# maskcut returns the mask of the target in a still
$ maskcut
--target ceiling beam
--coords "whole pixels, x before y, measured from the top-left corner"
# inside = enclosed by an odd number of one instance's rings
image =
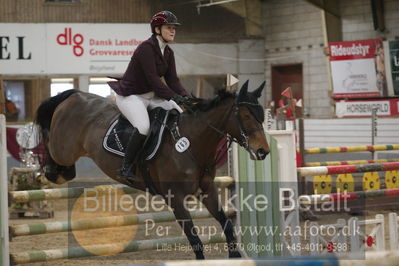
[[[261,0],[241,0],[239,1],[231,2],[221,5],[222,7],[239,16],[243,18],[245,23],[246,34],[249,36],[263,36],[262,25],[262,4]]]
[[[306,0],[306,1],[315,6],[325,11],[325,12],[338,18],[340,18],[340,12],[338,8],[338,6],[335,1],[316,0]]]

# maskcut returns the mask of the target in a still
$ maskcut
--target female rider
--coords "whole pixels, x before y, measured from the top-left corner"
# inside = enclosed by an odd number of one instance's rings
[[[125,152],[125,156],[120,171],[120,176],[125,177],[133,177],[132,167],[144,141],[149,132],[150,124],[147,108],[152,109],[156,107],[161,107],[167,110],[176,109],[182,112],[182,110],[179,106],[185,99],[188,94],[181,84],[177,77],[174,54],[172,50],[167,44],[174,41],[176,30],[176,26],[180,25],[177,20],[176,16],[171,12],[167,11],[162,11],[155,14],[152,18],[150,24],[151,24],[152,36],[138,46],[133,55],[125,73],[121,79],[117,81],[112,81],[108,83],[112,89],[116,92],[116,103],[120,111],[136,129],[130,138]]]

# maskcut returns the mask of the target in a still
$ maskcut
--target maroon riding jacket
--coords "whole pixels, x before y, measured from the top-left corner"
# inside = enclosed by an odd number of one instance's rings
[[[121,80],[108,82],[109,86],[119,95],[123,96],[127,96],[135,94],[143,94],[149,92],[154,91],[157,96],[168,100],[177,94],[184,96],[188,95],[187,91],[183,88],[177,76],[176,71],[175,60],[173,50],[167,45],[164,50],[164,55],[162,55],[156,35],[154,33],[150,38],[139,45],[135,51],[127,68]],[[164,76],[167,85],[162,82],[160,77]]]

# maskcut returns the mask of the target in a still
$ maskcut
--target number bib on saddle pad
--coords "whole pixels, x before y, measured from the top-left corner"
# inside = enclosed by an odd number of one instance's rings
[[[154,157],[160,146],[166,127],[173,129],[177,126],[177,122],[179,118],[179,113],[175,110],[165,110],[159,107],[149,111],[150,122],[151,120],[150,132],[145,142],[145,145],[141,157],[148,161]],[[122,114],[112,122],[103,140],[103,148],[112,153],[123,157],[125,155],[124,151],[130,136],[133,132],[134,128],[126,118]]]

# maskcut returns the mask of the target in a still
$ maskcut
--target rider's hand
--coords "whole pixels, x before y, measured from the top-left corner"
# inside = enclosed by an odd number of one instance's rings
[[[186,101],[185,97],[182,96],[178,94],[174,95],[171,99],[172,100],[176,103],[180,105],[180,104],[184,104]]]

